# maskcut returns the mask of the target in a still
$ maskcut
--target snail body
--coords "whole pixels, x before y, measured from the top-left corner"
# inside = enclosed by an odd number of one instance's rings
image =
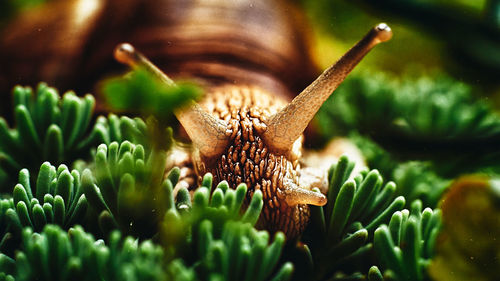
[[[226,180],[232,187],[245,182],[249,188],[249,197],[257,190],[262,190],[264,203],[260,225],[273,232],[282,230],[288,238],[297,237],[304,230],[309,218],[309,205],[325,205],[327,199],[322,193],[312,191],[313,187],[325,188],[317,181],[306,180],[300,163],[302,151],[303,132],[320,107],[347,75],[372,47],[389,39],[393,33],[385,23],[375,27],[337,62],[325,71],[290,102],[290,98],[308,81],[313,69],[301,31],[286,5],[280,1],[182,1],[164,0],[160,1],[138,0],[75,0],[71,1],[56,1],[53,5],[61,5],[66,13],[73,10],[79,17],[69,18],[61,12],[52,16],[60,21],[67,21],[76,31],[55,32],[53,27],[58,24],[38,16],[22,18],[12,24],[23,27],[2,39],[0,63],[9,62],[6,68],[18,66],[11,72],[0,71],[0,77],[9,82],[14,77],[23,77],[23,84],[43,79],[60,87],[58,81],[73,83],[78,76],[86,83],[118,67],[110,61],[113,46],[123,41],[129,41],[145,54],[140,53],[130,44],[119,44],[114,51],[115,59],[133,68],[141,67],[147,69],[167,83],[172,83],[170,78],[192,78],[204,86],[206,94],[203,100],[176,112],[176,116],[193,143],[188,157],[198,180],[207,172],[211,172],[217,181]],[[30,37],[35,26],[43,26],[42,30],[49,30],[55,39],[51,41],[42,36]],[[38,68],[26,70],[28,62],[18,59],[24,56],[37,62]],[[78,6],[88,2],[85,17],[78,14]],[[16,49],[16,43],[29,41],[42,44],[39,50],[36,44],[25,44]],[[74,72],[68,68],[77,65]]]

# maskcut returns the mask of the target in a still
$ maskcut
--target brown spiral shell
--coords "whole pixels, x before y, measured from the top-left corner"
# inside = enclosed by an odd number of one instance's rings
[[[74,89],[78,92],[93,90],[94,83],[105,75],[123,69],[111,56],[114,47],[120,42],[130,42],[167,74],[174,78],[195,78],[207,87],[228,83],[235,85],[246,84],[256,85],[275,94],[289,98],[298,93],[314,79],[315,69],[310,59],[306,39],[306,29],[301,16],[294,7],[282,1],[256,0],[231,1],[213,0],[209,1],[183,0],[56,0],[46,5],[23,13],[9,24],[0,34],[0,90],[6,94],[15,84],[32,85],[42,80],[62,90]]]

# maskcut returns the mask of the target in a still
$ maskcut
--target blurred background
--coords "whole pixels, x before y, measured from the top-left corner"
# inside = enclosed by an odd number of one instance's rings
[[[355,70],[368,69],[387,72],[398,76],[409,71],[420,71],[426,73],[431,73],[437,70],[448,74],[459,80],[481,88],[484,95],[492,97],[499,92],[498,76],[500,72],[500,5],[498,0],[383,0],[376,3],[366,0],[347,1],[343,0],[319,0],[315,1],[297,0],[290,0],[305,12],[310,23],[313,53],[316,61],[321,68],[327,67],[364,35],[369,27],[379,22],[388,22],[394,31],[395,37],[391,42],[382,48],[378,48]],[[0,3],[0,28],[17,14],[51,0],[5,0]]]
[[[364,27],[377,22],[388,22],[394,31],[395,36],[391,42],[382,48],[377,48],[372,55],[367,57],[356,71],[368,68],[381,71],[386,71],[399,76],[404,72],[417,70],[426,73],[441,71],[453,76],[457,79],[481,88],[486,96],[497,94],[499,90],[500,58],[500,3],[496,0],[383,0],[378,2],[358,0],[350,1],[336,0],[332,1],[321,0],[317,1],[297,1],[304,8],[313,26],[317,41],[314,45],[315,56],[321,66],[325,67],[366,32]]]

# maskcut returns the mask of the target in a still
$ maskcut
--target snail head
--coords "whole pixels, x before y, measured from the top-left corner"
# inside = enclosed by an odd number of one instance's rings
[[[175,112],[176,116],[186,131],[193,143],[194,150],[193,159],[198,175],[202,176],[205,172],[211,172],[218,181],[226,180],[232,187],[243,182],[249,186],[249,198],[257,189],[263,192],[264,207],[260,222],[270,231],[284,231],[288,238],[295,237],[303,231],[309,218],[309,205],[325,205],[327,201],[325,195],[300,186],[299,182],[300,172],[299,162],[302,144],[302,134],[320,107],[364,56],[377,44],[389,40],[392,35],[391,29],[385,24],[379,24],[371,30],[343,56],[289,103],[285,104],[260,89],[246,86],[228,86],[213,90],[206,98],[202,107],[193,101],[188,107]],[[174,85],[173,81],[164,74],[129,44],[120,44],[115,51],[115,59],[132,67],[145,67],[167,84]]]

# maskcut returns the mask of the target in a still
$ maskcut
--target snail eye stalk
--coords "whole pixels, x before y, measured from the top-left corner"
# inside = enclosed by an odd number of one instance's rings
[[[356,44],[334,64],[326,70],[311,84],[304,90],[289,104],[279,112],[270,117],[267,122],[267,129],[263,136],[265,142],[276,151],[283,153],[287,152],[292,148],[293,144],[302,134],[307,126],[321,106],[346,77],[369,51],[376,45],[382,42],[388,41],[392,36],[392,32],[389,26],[384,23],[381,23],[373,28]]]
[[[127,43],[121,43],[115,48],[114,52],[114,56],[117,61],[123,64],[127,65],[133,69],[142,68],[148,71],[158,78],[162,81],[171,86],[175,85],[175,82],[171,79],[143,55],[134,48],[131,44]]]
[[[205,111],[196,103],[193,100],[188,107],[175,111],[175,115],[186,131],[194,145],[204,157],[215,157],[224,151],[229,141],[229,135],[228,126],[223,121],[216,119]],[[114,55],[115,59],[120,62],[129,66],[133,69],[142,68],[151,73],[168,86],[175,86],[175,82],[171,79],[143,55],[139,52],[129,43],[122,43],[115,48]]]

